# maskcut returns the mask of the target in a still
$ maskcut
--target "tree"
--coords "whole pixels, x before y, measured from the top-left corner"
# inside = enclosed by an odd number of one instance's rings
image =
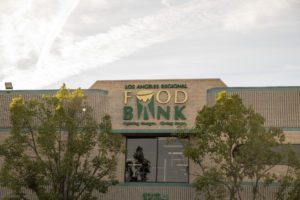
[[[93,110],[87,103],[85,94],[80,88],[70,92],[64,84],[54,96],[44,96],[41,98],[32,99],[25,101],[23,97],[17,97],[13,99],[10,105],[11,119],[12,127],[11,134],[0,148],[0,154],[4,157],[4,161],[0,174],[0,180],[2,185],[12,189],[14,194],[7,198],[14,199],[26,199],[26,195],[21,188],[27,188],[32,190],[36,194],[39,199],[48,200],[68,200],[85,199],[83,200],[95,199],[92,192],[106,192],[108,187],[117,183],[114,179],[114,173],[116,166],[116,157],[120,150],[122,142],[120,136],[112,135],[110,117],[106,114],[99,126],[93,118]]]
[[[288,167],[285,174],[279,177],[278,180],[279,185],[279,189],[276,195],[276,199],[279,200],[299,200],[300,198],[300,162],[299,155],[294,151],[290,148],[287,148],[286,159],[287,157],[287,163],[286,163]]]
[[[258,185],[263,181],[267,184],[271,183],[275,175],[270,170],[283,159],[280,152],[275,152],[274,149],[285,140],[281,130],[276,128],[264,128],[264,118],[259,114],[254,112],[252,108],[245,107],[238,95],[227,95],[225,91],[218,94],[215,106],[209,107],[205,106],[198,114],[195,121],[195,127],[190,136],[190,141],[185,147],[185,155],[189,157],[198,165],[201,172],[198,175],[194,184],[198,192],[205,196],[205,199],[222,199],[228,196],[231,200],[236,199],[240,199],[240,192],[242,189],[242,182],[246,180],[252,182],[253,199],[258,199]]]

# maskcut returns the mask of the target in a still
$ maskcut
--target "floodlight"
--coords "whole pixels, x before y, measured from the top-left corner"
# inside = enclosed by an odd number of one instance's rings
[[[5,89],[8,90],[12,90],[13,88],[12,82],[5,82]]]

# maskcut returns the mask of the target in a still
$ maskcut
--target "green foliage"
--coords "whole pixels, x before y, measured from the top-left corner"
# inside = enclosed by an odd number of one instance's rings
[[[276,199],[279,200],[299,200],[300,198],[300,164],[299,155],[293,151],[289,148],[288,148],[286,153],[287,161],[288,168],[286,172],[283,176],[279,177],[278,181],[280,186],[278,191],[276,195]]]
[[[211,107],[204,107],[198,114],[195,121],[195,128],[192,132],[190,142],[185,148],[185,155],[192,159],[199,166],[200,171],[194,184],[198,192],[204,195],[205,199],[224,199],[227,195],[231,199],[239,199],[239,193],[242,189],[242,182],[246,180],[253,182],[253,199],[257,199],[259,195],[258,188],[260,182],[264,181],[266,185],[271,184],[275,176],[270,170],[281,161],[282,157],[281,153],[273,151],[274,149],[285,140],[281,130],[276,128],[267,128],[263,127],[264,119],[260,114],[254,112],[252,108],[245,107],[238,95],[228,95],[222,91],[217,98],[216,104]]]
[[[86,97],[84,93],[81,89],[70,91],[63,85],[57,93],[53,96],[44,96],[39,99],[33,99],[26,101],[21,97],[17,97],[12,100],[10,107],[12,128],[10,136],[0,148],[0,154],[4,159],[4,163],[0,172],[0,180],[2,185],[12,189],[15,193],[8,199],[26,199],[24,194],[21,188],[28,188],[35,192],[39,199],[48,200],[68,200],[83,199],[85,200],[94,199],[92,191],[105,192],[109,186],[117,183],[114,179],[114,173],[116,166],[116,156],[120,151],[122,143],[121,137],[111,133],[111,121],[108,115],[104,116],[102,122],[99,126],[93,118],[93,110],[86,104]]]

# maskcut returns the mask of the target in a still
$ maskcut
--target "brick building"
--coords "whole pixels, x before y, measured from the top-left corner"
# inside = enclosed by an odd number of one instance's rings
[[[197,169],[196,165],[183,155],[183,145],[177,141],[168,142],[168,137],[180,127],[188,129],[193,127],[194,121],[198,111],[205,105],[214,105],[217,92],[225,90],[230,94],[237,93],[242,99],[244,104],[251,107],[266,119],[265,127],[274,126],[283,129],[287,142],[292,144],[295,150],[300,152],[300,87],[228,87],[219,79],[180,79],[176,80],[136,80],[96,81],[86,92],[88,103],[93,107],[95,119],[100,122],[101,117],[107,113],[112,117],[113,133],[122,134],[126,145],[126,154],[119,154],[119,162],[117,170],[117,177],[120,183],[119,185],[109,189],[108,193],[104,195],[105,199],[119,199],[128,200],[148,199],[149,195],[159,199],[181,200],[194,198],[195,192],[191,186]],[[39,98],[43,94],[54,94],[56,90],[14,90],[12,91],[0,91],[0,143],[8,136],[10,130],[9,113],[9,103],[14,96],[22,95],[26,98],[34,97]],[[143,155],[147,171],[144,175],[138,173],[138,155]]]

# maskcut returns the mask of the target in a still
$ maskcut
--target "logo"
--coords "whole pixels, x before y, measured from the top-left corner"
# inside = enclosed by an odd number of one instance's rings
[[[136,96],[137,102],[138,119],[140,119],[143,111],[144,113],[144,120],[149,120],[149,117],[148,110],[149,112],[154,119],[155,117],[155,111],[154,98],[153,91],[142,90],[142,91],[137,92]]]
[[[149,125],[147,126],[157,125],[158,121],[162,125],[186,125],[185,121],[186,119],[185,110],[188,99],[188,94],[185,90],[179,89],[173,89],[151,90],[144,89],[135,91],[131,90],[124,90],[124,100],[123,115],[124,125],[137,125],[135,126],[144,125]]]

